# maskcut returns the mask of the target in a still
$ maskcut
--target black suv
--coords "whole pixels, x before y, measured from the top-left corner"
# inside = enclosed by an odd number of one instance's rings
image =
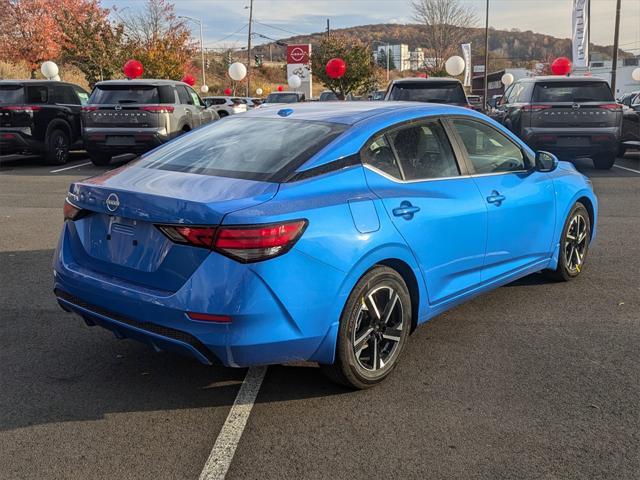
[[[509,87],[491,115],[525,141],[534,151],[543,150],[555,153],[561,160],[571,160],[583,157],[591,158],[596,169],[609,169],[613,166],[618,150],[618,143],[621,131],[622,109],[615,101],[609,85],[605,80],[592,77],[571,77],[550,76],[521,79]]]
[[[49,164],[59,165],[67,162],[70,148],[77,146],[81,149],[81,105],[87,102],[89,94],[79,86],[65,82],[40,80],[2,80],[0,84],[0,154],[33,153],[43,155]]]
[[[83,107],[83,136],[86,149],[93,163],[97,165],[107,165],[113,156],[128,153],[142,154],[188,131],[220,118],[214,110],[208,109],[197,93],[186,83],[175,81],[146,79],[144,80],[117,80],[98,82],[92,92],[88,104]]]
[[[462,84],[459,80],[452,78],[432,77],[434,78],[407,78],[394,80],[389,86],[386,93],[385,100],[390,101],[410,101],[436,103],[440,103],[472,108],[467,98]]]
[[[640,91],[636,91],[623,96],[620,100],[623,110],[623,119],[619,150],[619,156],[623,156],[628,149],[640,149]]]

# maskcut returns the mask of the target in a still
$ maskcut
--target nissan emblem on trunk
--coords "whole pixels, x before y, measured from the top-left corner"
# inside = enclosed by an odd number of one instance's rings
[[[120,204],[119,198],[115,193],[111,193],[107,198],[105,202],[107,210],[111,211],[109,212],[114,212],[119,208]]]

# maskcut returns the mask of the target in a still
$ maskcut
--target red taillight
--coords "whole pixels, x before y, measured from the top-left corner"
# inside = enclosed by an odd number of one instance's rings
[[[84,112],[90,112],[97,111],[99,108],[96,106],[84,106],[80,109]]]
[[[70,220],[72,221],[78,218],[82,210],[78,208],[66,200],[63,207],[63,211],[64,219],[66,220]]]
[[[17,105],[13,106],[4,106],[0,109],[12,111],[18,113],[32,113],[32,112],[41,110],[42,108],[41,106],[33,105]]]
[[[159,226],[158,228],[173,241],[177,243],[189,244],[195,246],[208,248],[212,248],[214,236],[216,231],[215,227],[182,226]]]
[[[535,112],[545,110],[553,107],[551,105],[547,105],[539,104],[538,105],[534,104],[528,104],[523,106],[523,111],[528,112]]]
[[[556,142],[557,138],[555,135],[540,135],[537,137],[540,142],[545,143],[549,143]]]
[[[297,220],[295,221],[260,225],[212,227],[164,225],[157,226],[170,240],[178,243],[201,247],[209,248],[242,262],[253,262],[275,257],[287,252],[301,236],[307,224],[307,220]]]
[[[620,111],[622,110],[622,106],[620,104],[614,103],[610,103],[612,104],[605,104],[598,106],[601,108],[612,111]]]
[[[601,134],[597,135],[592,135],[591,138],[592,142],[600,143],[604,142],[608,142],[613,140],[613,136],[606,134]]]
[[[223,323],[231,323],[231,317],[226,315],[220,315],[201,313],[191,312],[187,312],[188,317],[192,320],[208,322]]]
[[[151,112],[162,113],[173,113],[174,111],[174,107],[170,105],[150,105],[148,106],[140,107],[140,110]]]
[[[16,136],[18,135],[11,133],[4,133],[6,134],[2,134],[0,137],[1,138],[5,140],[12,140],[18,137]]]

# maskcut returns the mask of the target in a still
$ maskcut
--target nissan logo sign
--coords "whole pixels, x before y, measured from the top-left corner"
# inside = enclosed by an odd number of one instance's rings
[[[115,193],[111,193],[107,198],[105,202],[107,210],[111,211],[109,212],[114,212],[119,208],[120,204],[119,198]]]

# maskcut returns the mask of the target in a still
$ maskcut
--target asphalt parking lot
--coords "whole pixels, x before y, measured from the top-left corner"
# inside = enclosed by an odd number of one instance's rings
[[[599,235],[591,249],[584,273],[575,282],[557,284],[536,274],[490,293],[437,317],[413,334],[398,369],[382,386],[355,393],[328,382],[314,365],[299,364],[269,367],[228,471],[228,479],[336,478],[497,479],[638,479],[640,470],[640,155],[633,153],[619,160],[611,171],[595,171],[586,160],[576,166],[592,179],[600,201]],[[58,308],[51,291],[51,260],[62,221],[62,206],[69,182],[103,172],[78,152],[65,167],[46,167],[36,158],[0,157],[0,479],[197,479],[226,420],[246,371],[206,366],[129,341],[121,341],[105,330],[90,327]]]

